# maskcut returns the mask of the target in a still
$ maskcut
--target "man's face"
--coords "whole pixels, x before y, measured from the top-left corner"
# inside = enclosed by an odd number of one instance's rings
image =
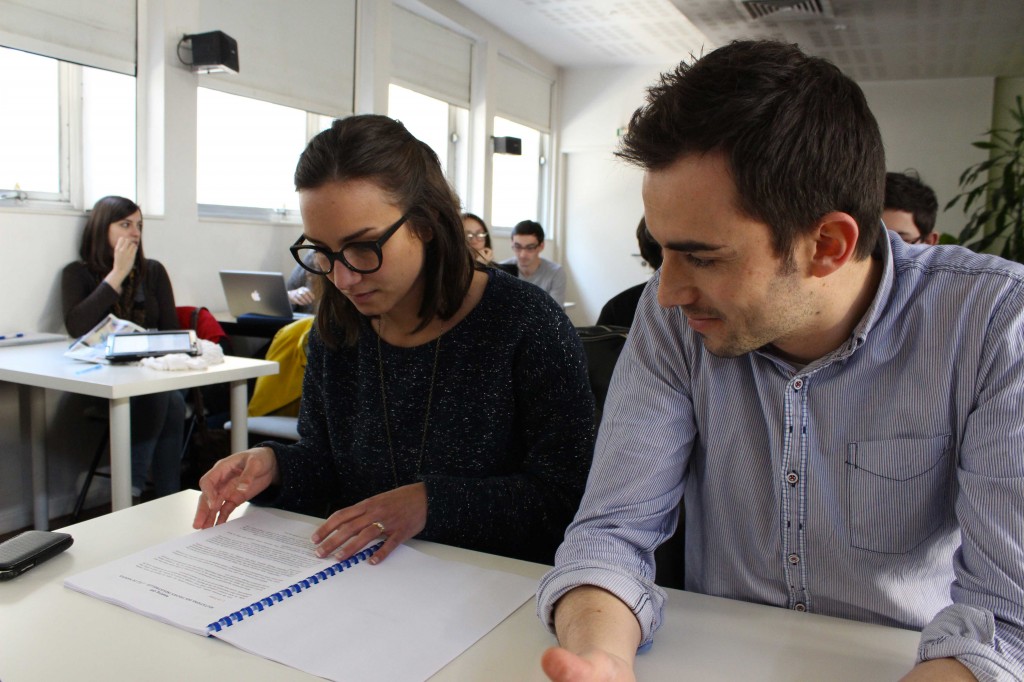
[[[736,189],[723,154],[686,155],[665,169],[648,172],[644,177],[643,194],[648,231],[662,245],[664,258],[658,295],[659,304],[665,308],[680,307],[690,327],[703,337],[704,346],[719,357],[737,357],[771,343],[785,356],[805,360],[803,351],[813,344],[812,322],[815,315],[807,265],[814,248],[811,238],[796,239],[792,263],[774,253],[769,227],[741,213]]]
[[[934,231],[923,238],[914,220],[912,213],[904,210],[886,208],[882,214],[882,219],[887,229],[897,233],[903,241],[909,244],[923,243],[932,245],[938,242],[938,234]]]
[[[545,245],[539,241],[535,235],[512,235],[512,248],[519,268],[529,270],[533,269],[538,263]]]

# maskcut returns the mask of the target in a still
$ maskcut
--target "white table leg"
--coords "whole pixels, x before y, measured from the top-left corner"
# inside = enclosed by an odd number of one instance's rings
[[[247,384],[245,380],[230,382],[230,415],[232,424],[231,433],[231,449],[233,453],[248,449],[247,408]]]
[[[45,444],[45,393],[43,388],[23,385],[19,385],[19,403],[21,444],[29,444],[28,456],[22,458],[31,472],[32,486],[33,527],[38,530],[48,530],[49,517]]]
[[[111,465],[111,479],[112,507],[114,511],[132,507],[131,480],[130,398],[118,398],[109,400],[110,457]]]

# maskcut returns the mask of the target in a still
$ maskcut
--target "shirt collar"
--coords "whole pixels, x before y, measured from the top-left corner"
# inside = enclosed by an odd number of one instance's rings
[[[844,358],[864,344],[868,334],[881,318],[891,297],[895,283],[894,249],[906,248],[901,239],[898,235],[883,228],[873,253],[871,257],[879,259],[883,266],[882,275],[874,298],[871,304],[851,334],[849,341],[838,350],[849,349]],[[895,242],[899,242],[899,246],[895,246]]]

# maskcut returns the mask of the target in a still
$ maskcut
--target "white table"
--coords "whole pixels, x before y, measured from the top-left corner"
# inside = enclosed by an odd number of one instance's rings
[[[66,529],[76,541],[68,551],[7,583],[0,583],[0,680],[179,680],[183,679],[309,681],[317,678],[245,652],[219,640],[195,635],[61,586],[66,577],[111,560],[190,532],[198,492],[183,492],[75,525]],[[641,681],[732,680],[895,680],[912,667],[919,633],[671,590],[664,627],[658,632],[653,649],[638,656],[636,671]],[[555,641],[536,618],[532,599],[431,679],[442,681],[501,680],[544,681],[539,655]],[[426,542],[410,541],[415,548],[438,557],[539,578],[548,567]]]
[[[19,400],[22,444],[28,446],[26,461],[32,472],[34,526],[39,529],[47,529],[49,520],[44,439],[46,418],[44,388],[103,398],[109,400],[109,419],[112,505],[115,510],[131,507],[130,422],[130,397],[220,383],[230,383],[230,408],[232,423],[238,426],[231,431],[231,447],[235,451],[247,448],[247,379],[278,373],[278,363],[274,362],[227,356],[224,363],[206,369],[175,372],[154,370],[136,365],[102,365],[98,370],[82,372],[95,366],[63,357],[68,341],[0,348],[0,380],[19,384]]]

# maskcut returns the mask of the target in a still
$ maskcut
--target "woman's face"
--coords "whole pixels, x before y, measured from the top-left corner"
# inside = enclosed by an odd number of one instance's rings
[[[111,223],[108,228],[108,242],[113,250],[122,237],[137,244],[141,244],[143,223],[141,211],[137,211],[132,214],[120,220]]]
[[[468,244],[476,250],[480,251],[484,249],[486,245],[486,231],[482,225],[472,218],[463,218],[463,224]]]
[[[367,179],[328,182],[318,188],[300,190],[300,207],[306,240],[336,253],[354,242],[372,242],[378,240],[402,215],[402,211],[380,187]],[[382,259],[380,269],[368,274],[355,273],[337,259],[327,278],[363,315],[372,316],[387,314],[396,310],[417,311],[423,294],[424,245],[415,232],[410,222],[406,221],[388,239],[381,248]]]

